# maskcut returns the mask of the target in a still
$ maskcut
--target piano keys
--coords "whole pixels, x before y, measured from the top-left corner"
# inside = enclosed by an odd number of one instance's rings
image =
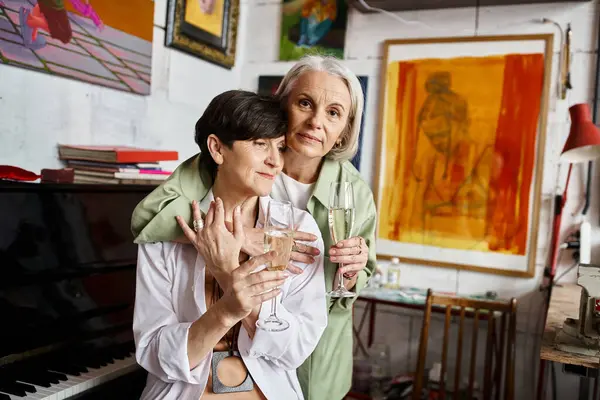
[[[138,399],[144,386],[146,374],[136,363],[131,329],[135,291],[135,273],[137,249],[129,229],[131,215],[135,206],[151,190],[146,186],[124,185],[43,184],[0,182],[0,399],[108,399],[113,400]]]
[[[0,400],[16,399],[21,400],[56,400],[69,399],[76,395],[84,393],[103,384],[122,376],[140,370],[135,360],[135,356],[132,354],[125,358],[115,360],[105,366],[98,368],[88,368],[86,372],[83,372],[76,375],[64,374],[58,373],[56,379],[49,383],[32,383],[32,379],[27,377],[19,378],[17,376],[10,386],[3,387],[4,392],[0,390]],[[45,378],[44,382],[49,379]]]

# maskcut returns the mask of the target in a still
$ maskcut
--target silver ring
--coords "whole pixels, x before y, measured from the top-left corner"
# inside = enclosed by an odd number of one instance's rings
[[[194,220],[193,223],[194,231],[197,232],[198,232],[204,228],[204,223],[202,219],[196,219],[198,220]]]

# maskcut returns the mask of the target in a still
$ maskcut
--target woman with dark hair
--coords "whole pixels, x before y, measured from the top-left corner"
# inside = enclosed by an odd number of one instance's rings
[[[291,202],[297,208],[308,211],[319,225],[328,255],[324,262],[326,291],[337,288],[342,274],[344,287],[356,295],[361,291],[376,267],[375,235],[377,216],[372,191],[350,161],[357,152],[364,102],[362,87],[356,75],[340,61],[331,57],[305,56],[290,69],[280,84],[275,96],[286,111],[288,125],[283,171],[275,180],[271,194],[274,199]],[[352,311],[356,297],[332,298],[327,306],[328,325],[316,349],[297,371],[306,398],[310,400],[338,400],[343,398],[350,389],[352,376]],[[182,215],[187,222],[191,223],[189,203],[194,199],[203,197],[212,183],[199,175],[196,155],[181,164],[169,178],[137,205],[132,217],[132,229],[137,243],[180,240],[183,231],[174,221],[175,215]],[[356,207],[351,238],[335,243],[329,233],[328,219],[329,189],[332,182],[352,182]],[[313,235],[297,231],[289,272],[300,273],[293,263],[310,263],[320,251],[304,241],[316,240]],[[251,226],[244,225],[246,239],[242,247],[249,255],[262,253],[262,233]]]
[[[273,183],[283,166],[282,152],[285,146],[286,122],[278,101],[249,92],[229,91],[215,97],[197,123],[195,138],[202,155],[196,159],[195,172],[201,170],[213,183],[204,197],[191,203],[195,231],[180,217],[176,217],[187,238],[187,243],[167,242],[144,243],[139,245],[135,310],[133,327],[136,346],[136,359],[149,373],[142,399],[193,400],[219,398],[242,400],[273,399],[304,399],[296,370],[314,350],[327,324],[327,317],[322,257],[302,266],[303,273],[288,278],[285,271],[268,271],[263,267],[275,256],[271,253],[252,256],[242,250],[244,239],[244,225],[260,229],[264,224],[266,208],[276,202],[269,197]],[[261,303],[275,297],[279,314],[290,324],[288,329],[278,332],[256,329],[256,322],[270,316],[269,306]],[[316,221],[305,211],[293,209],[293,225],[317,238],[311,244],[322,251],[323,243]]]

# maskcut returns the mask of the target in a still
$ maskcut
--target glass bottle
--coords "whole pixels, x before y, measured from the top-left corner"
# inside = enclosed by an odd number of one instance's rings
[[[370,396],[372,400],[384,400],[391,380],[390,367],[390,359],[389,346],[386,344],[374,344],[370,347],[371,371],[371,385]]]
[[[395,257],[391,259],[391,262],[387,268],[387,276],[386,283],[385,287],[391,289],[400,289],[400,262],[399,258]]]

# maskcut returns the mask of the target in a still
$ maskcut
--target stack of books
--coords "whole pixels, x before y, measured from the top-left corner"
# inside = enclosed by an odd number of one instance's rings
[[[74,169],[74,183],[117,184],[139,184],[158,185],[170,176],[171,172],[163,170],[160,165],[160,161],[178,161],[178,151],[146,149],[125,146],[59,145],[59,158],[65,162],[67,167]]]

